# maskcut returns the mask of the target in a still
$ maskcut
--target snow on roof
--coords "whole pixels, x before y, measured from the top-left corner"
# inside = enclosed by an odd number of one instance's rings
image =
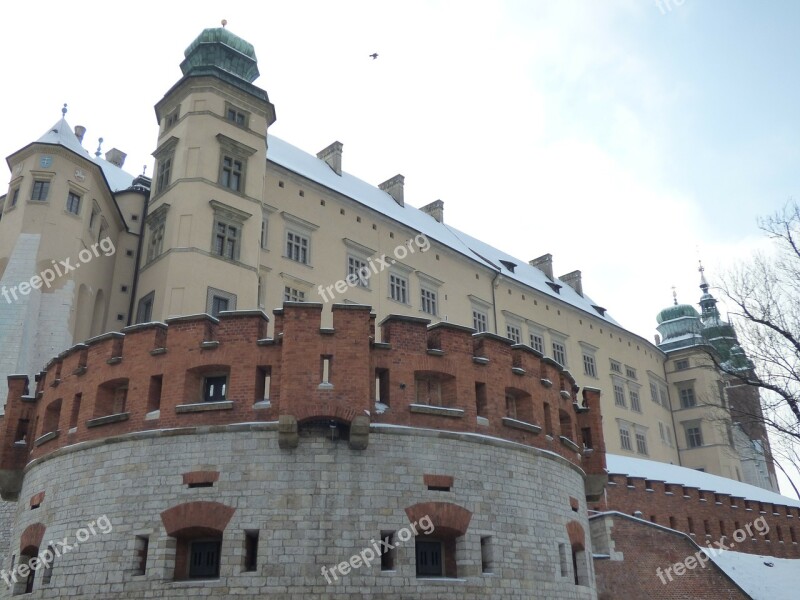
[[[345,196],[415,230],[461,254],[501,272],[503,276],[526,285],[548,296],[559,299],[595,316],[615,325],[620,325],[606,313],[602,314],[594,308],[594,302],[587,296],[581,296],[568,285],[556,279],[552,282],[562,286],[558,293],[546,284],[550,280],[538,269],[529,265],[526,261],[515,258],[456,229],[439,222],[426,213],[409,205],[401,206],[387,193],[375,186],[344,172],[339,176],[322,160],[272,135],[268,135],[268,160]],[[514,266],[513,272],[508,266]]]
[[[790,498],[759,487],[685,467],[648,460],[611,454],[606,454],[607,469],[610,474],[617,474],[680,485],[752,500],[796,507],[800,507],[800,500]]]
[[[110,188],[114,192],[127,189],[132,185],[134,177],[115,165],[99,157],[90,156],[89,152],[83,147],[72,129],[63,117],[59,121],[37,140],[36,143],[55,145],[60,145],[83,157],[95,162],[101,167]]]
[[[800,586],[800,559],[788,559],[729,551],[707,552],[712,560],[721,569],[755,600],[797,600]]]

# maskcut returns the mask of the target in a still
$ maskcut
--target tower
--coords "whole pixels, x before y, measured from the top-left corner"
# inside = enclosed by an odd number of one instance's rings
[[[8,192],[0,201],[0,415],[5,404],[7,391],[6,376],[13,374],[35,375],[51,357],[74,343],[126,325],[130,301],[128,290],[133,280],[140,221],[149,187],[149,180],[134,177],[122,170],[125,154],[116,149],[111,149],[103,160],[100,149],[92,157],[82,144],[85,128],[81,126],[72,129],[66,120],[66,103],[60,119],[38,139],[13,153],[7,159],[11,174]]]
[[[259,76],[254,47],[223,27],[204,30],[187,48],[181,67],[183,76],[154,107],[160,128],[157,147],[153,154],[157,163],[152,196],[146,220],[144,250],[140,259],[140,276],[137,294],[136,323],[162,319],[172,315],[202,313],[217,314],[222,311],[257,307],[259,280],[258,276],[264,208],[262,204],[266,161],[266,131],[275,120],[275,112],[266,92],[251,83]]]

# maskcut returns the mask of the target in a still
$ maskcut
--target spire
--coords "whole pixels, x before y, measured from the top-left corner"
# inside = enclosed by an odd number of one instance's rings
[[[62,114],[62,118],[66,118],[65,117],[67,113],[67,103],[65,103],[64,102],[63,107],[61,110]]]
[[[704,268],[700,259],[699,262],[699,266],[698,270],[701,275],[700,283],[700,287],[704,294],[708,294],[709,286],[704,274]]]
[[[102,155],[102,151],[101,147],[104,140],[101,136],[98,140],[98,147],[95,153],[95,157],[99,157],[98,158]]]
[[[674,305],[677,306],[678,304],[676,288],[677,287],[673,285],[671,289],[672,289],[672,293]]]

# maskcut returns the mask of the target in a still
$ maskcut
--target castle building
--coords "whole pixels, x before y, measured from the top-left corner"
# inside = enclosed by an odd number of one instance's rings
[[[297,597],[391,597],[399,586],[411,597],[464,598],[585,598],[613,597],[622,552],[615,552],[615,528],[637,527],[642,539],[668,529],[677,548],[696,543],[694,515],[710,492],[729,512],[704,518],[705,535],[738,530],[733,501],[773,507],[770,522],[783,547],[748,546],[741,552],[797,559],[797,504],[778,495],[766,432],[758,422],[738,417],[761,409],[758,396],[716,366],[752,369],[701,276],[701,312],[677,303],[659,313],[656,344],[626,330],[584,291],[579,270],[556,277],[551,254],[524,262],[446,224],[442,200],[416,209],[405,202],[402,174],[375,186],[343,171],[343,144],[335,142],[313,156],[268,133],[277,116],[266,92],[253,83],[259,75],[254,47],[224,28],[206,29],[186,48],[181,77],[155,106],[159,126],[153,179],[126,174],[121,150],[88,152],[83,146],[84,126],[69,127],[65,115],[39,139],[7,157],[12,179],[0,205],[0,488],[0,565],[7,574],[92,522],[95,532],[48,568],[15,577],[7,593],[102,598],[183,597],[190,594]],[[373,564],[330,571],[377,540],[393,543]],[[721,565],[708,568],[740,597],[750,597]],[[405,524],[429,525],[412,540],[402,539]],[[672,487],[680,486],[689,502],[674,504]]]

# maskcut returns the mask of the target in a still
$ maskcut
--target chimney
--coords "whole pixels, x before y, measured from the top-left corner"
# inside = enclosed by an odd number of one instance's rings
[[[433,202],[420,208],[421,211],[433,217],[438,223],[443,223],[443,209],[444,205],[442,200],[437,200]]]
[[[541,271],[551,280],[553,279],[553,274],[552,261],[553,259],[552,254],[549,253],[529,261],[529,265],[538,269]]]
[[[581,296],[583,296],[581,270],[576,270],[566,274],[559,277],[559,279],[568,285],[574,290]]]
[[[404,205],[404,175],[398,174],[379,185],[379,189],[388,193],[402,208]]]
[[[657,345],[657,346],[661,344],[661,338],[659,334],[655,334],[654,337],[655,345]]]
[[[77,137],[78,141],[82,144],[84,136],[86,132],[86,128],[85,127],[80,125],[76,125],[74,129],[75,136]]]
[[[106,160],[111,163],[118,167],[122,168],[126,158],[127,154],[123,152],[116,148],[113,148],[107,152],[105,156]]]
[[[326,162],[328,165],[336,174],[341,176],[342,172],[342,155],[343,145],[341,142],[335,141],[323,150],[317,153],[317,158]]]

